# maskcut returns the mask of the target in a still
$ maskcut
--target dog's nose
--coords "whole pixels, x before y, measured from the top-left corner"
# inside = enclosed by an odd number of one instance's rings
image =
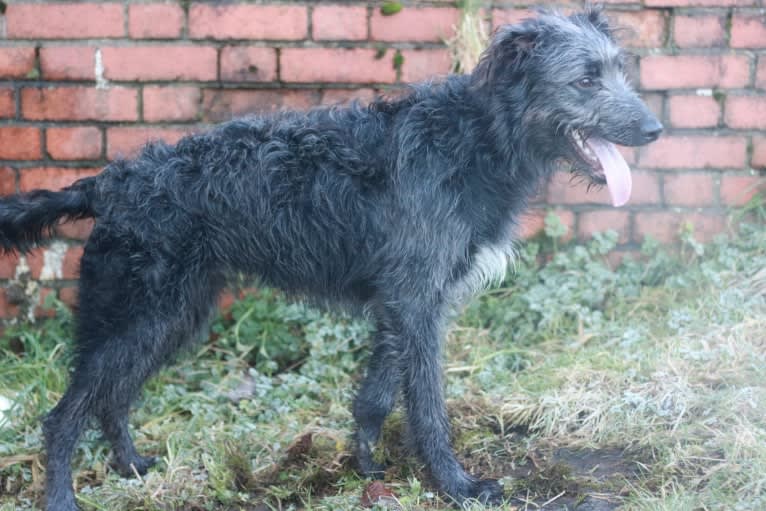
[[[654,141],[659,137],[663,130],[663,126],[655,117],[651,117],[644,120],[640,127],[641,132],[644,139],[647,143]]]

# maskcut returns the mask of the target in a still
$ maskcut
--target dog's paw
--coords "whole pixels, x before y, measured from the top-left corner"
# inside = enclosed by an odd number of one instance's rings
[[[486,506],[494,506],[502,504],[503,500],[503,489],[497,480],[489,479],[475,479],[471,478],[459,487],[451,492],[447,492],[457,506],[461,506],[467,502],[478,502]]]
[[[386,469],[386,465],[374,461],[369,457],[364,457],[358,456],[357,461],[359,472],[365,477],[376,480],[380,480],[384,478]]]
[[[500,505],[503,501],[503,488],[496,479],[485,479],[483,480],[479,480],[474,483],[471,493],[472,493],[471,497],[477,500],[484,505],[491,505],[489,506]]]
[[[158,462],[158,458],[152,456],[146,457],[138,455],[136,457],[129,460],[115,460],[113,464],[114,467],[121,476],[126,477],[133,477],[137,474],[141,476],[146,475],[149,469]]]

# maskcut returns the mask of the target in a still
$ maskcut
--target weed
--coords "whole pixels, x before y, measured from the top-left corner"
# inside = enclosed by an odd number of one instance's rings
[[[404,8],[400,2],[391,1],[387,1],[382,4],[380,8],[381,14],[385,16],[390,16],[398,13]]]

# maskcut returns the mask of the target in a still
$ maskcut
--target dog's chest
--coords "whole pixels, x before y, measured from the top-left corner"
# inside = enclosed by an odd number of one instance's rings
[[[473,293],[492,285],[500,282],[504,279],[513,256],[513,245],[510,239],[501,242],[483,245],[479,247],[470,260],[468,270],[461,282],[466,291]]]

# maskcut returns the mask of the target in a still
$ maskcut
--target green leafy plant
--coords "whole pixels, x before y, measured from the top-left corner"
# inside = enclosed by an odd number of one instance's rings
[[[389,2],[384,2],[380,9],[381,14],[385,16],[390,16],[399,13],[403,9],[403,5],[399,2],[395,2],[387,1]]]

